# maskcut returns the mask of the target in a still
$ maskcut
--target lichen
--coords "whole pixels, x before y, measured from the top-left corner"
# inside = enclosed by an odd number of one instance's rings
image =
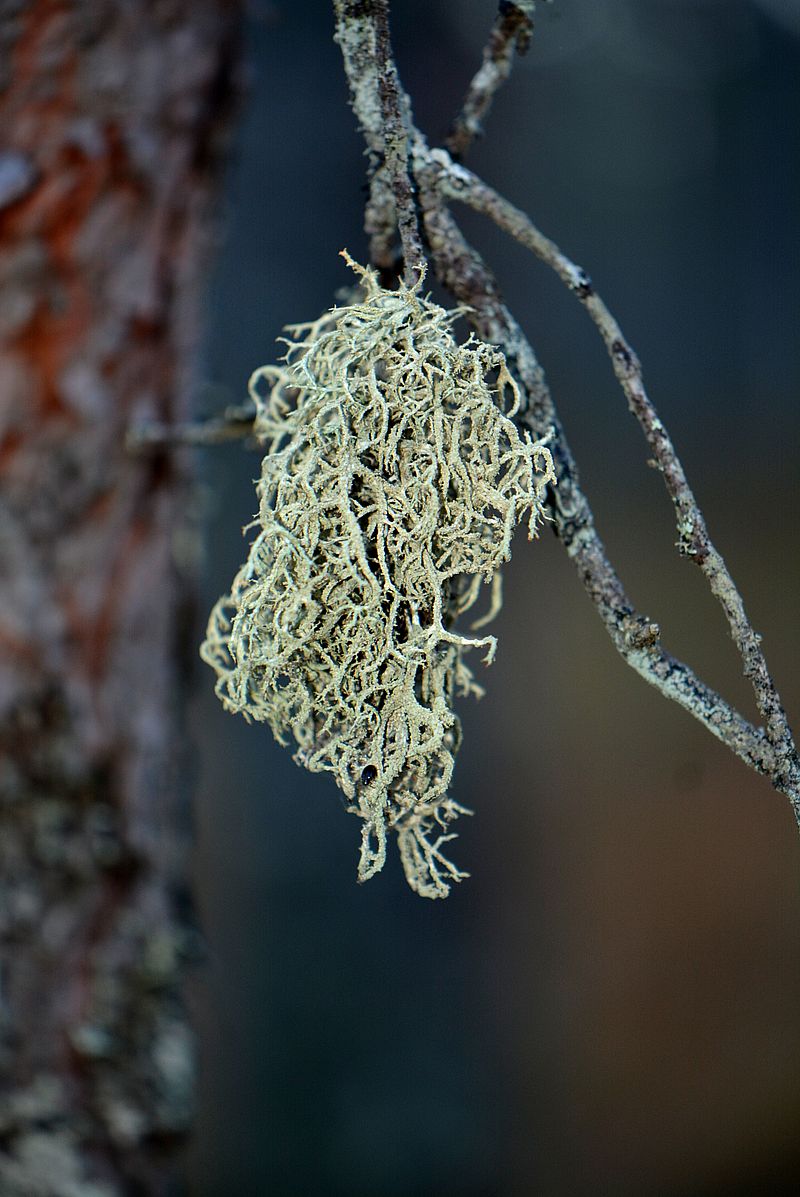
[[[267,723],[281,744],[296,744],[295,760],[312,771],[330,771],[345,796],[347,809],[363,820],[359,881],[372,877],[384,864],[388,829],[395,831],[406,876],[414,891],[426,897],[446,896],[450,882],[466,876],[443,854],[454,818],[465,811],[448,793],[461,733],[452,697],[482,693],[464,659],[467,650],[483,649],[487,663],[495,654],[494,637],[466,635],[454,625],[475,604],[483,583],[492,582],[490,610],[470,631],[488,621],[500,605],[500,565],[509,559],[513,528],[526,514],[530,536],[542,517],[545,486],[555,480],[547,446],[519,434],[512,420],[519,396],[500,350],[473,339],[458,345],[451,330],[455,316],[421,295],[419,286],[389,291],[344,255],[361,280],[361,297],[307,325],[292,326],[283,364],[256,369],[249,386],[257,408],[255,431],[266,450],[257,487],[259,510],[249,557],[211,614],[201,655],[217,672],[216,692],[227,709]]]

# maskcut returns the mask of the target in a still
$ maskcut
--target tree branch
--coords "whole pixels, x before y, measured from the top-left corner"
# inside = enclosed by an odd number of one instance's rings
[[[352,102],[370,152],[371,195],[366,224],[372,243],[372,259],[385,269],[393,268],[395,256],[392,248],[395,224],[399,232],[405,266],[404,278],[410,286],[425,275],[425,259],[420,235],[412,182],[408,167],[409,139],[412,119],[409,100],[400,87],[389,36],[388,0],[372,0],[367,5],[357,0],[333,0],[337,18],[336,39],[341,48],[351,86]]]
[[[463,167],[447,161],[443,151],[433,151],[432,156],[441,167],[440,186],[447,197],[459,200],[483,214],[553,269],[587,309],[605,344],[630,409],[641,426],[674,507],[679,538],[679,552],[698,565],[722,607],[766,728],[766,735],[776,752],[787,757],[787,765],[796,753],[787,719],[760,646],[760,638],[751,626],[740,595],[724,561],[711,540],[703,516],[673,444],[646,391],[641,366],[615,318],[595,290],[589,276],[535,227],[530,218]]]
[[[445,144],[454,159],[463,159],[474,139],[482,134],[482,126],[491,107],[495,94],[510,75],[515,53],[522,55],[528,51],[533,31],[533,3],[529,0],[499,0],[498,12],[483,53],[482,63],[470,83],[459,113],[446,140]]]
[[[749,766],[775,780],[780,772],[780,762],[765,736],[696,676],[692,669],[660,647],[658,626],[636,610],[609,560],[595,525],[589,503],[580,487],[577,467],[536,358],[521,330],[500,298],[497,284],[478,254],[467,245],[449,211],[436,205],[421,188],[432,259],[440,278],[458,300],[473,307],[471,320],[479,336],[502,347],[511,370],[529,401],[520,418],[536,438],[549,432],[558,483],[552,494],[551,511],[554,529],[572,561],[613,642],[623,659],[666,697],[685,708]],[[795,784],[787,777],[787,795],[796,794]],[[427,167],[429,176],[436,168]]]
[[[131,425],[126,434],[125,447],[128,452],[134,454],[158,452],[164,449],[185,446],[203,447],[222,444],[235,440],[245,439],[253,435],[256,412],[252,403],[226,407],[220,416],[207,419],[171,424],[149,421],[144,421]]]
[[[384,100],[386,70],[390,70],[397,108],[403,115],[405,136],[412,149],[413,177],[418,187],[425,236],[438,277],[459,301],[471,307],[470,319],[480,337],[501,347],[526,399],[518,418],[537,436],[550,434],[558,481],[550,500],[554,527],[619,653],[640,675],[689,712],[752,768],[769,776],[774,787],[789,796],[800,824],[800,765],[787,720],[737,589],[708,535],[703,518],[668,435],[644,391],[639,363],[584,272],[572,263],[519,212],[441,150],[431,150],[412,122],[410,105],[397,80],[396,69],[377,53],[379,19],[386,1],[373,5],[334,0],[337,17],[337,39],[342,47],[354,107],[370,148],[386,143]],[[641,424],[675,506],[682,551],[699,565],[724,609],[767,730],[755,727],[682,663],[661,648],[659,626],[637,612],[607,556],[587,500],[580,487],[577,469],[542,371],[532,349],[503,302],[496,282],[477,252],[468,245],[446,205],[453,198],[484,212],[557,271],[588,309],[605,340],[629,405]],[[373,176],[367,222],[382,233],[372,246],[385,253],[393,206],[399,211],[405,198],[394,177],[378,170]]]

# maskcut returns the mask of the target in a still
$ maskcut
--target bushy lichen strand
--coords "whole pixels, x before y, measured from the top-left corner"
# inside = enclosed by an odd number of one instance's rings
[[[256,431],[266,447],[259,484],[258,533],[230,591],[212,610],[202,656],[217,672],[216,691],[226,708],[268,723],[281,744],[296,743],[296,760],[312,771],[330,771],[363,825],[359,880],[370,878],[384,864],[387,828],[396,831],[407,880],[420,895],[439,898],[463,875],[443,853],[453,819],[465,811],[448,794],[461,728],[452,707],[454,692],[480,694],[462,654],[479,647],[491,661],[495,638],[456,632],[455,619],[474,605],[484,581],[499,581],[498,568],[508,559],[513,528],[526,512],[531,535],[541,517],[544,487],[554,479],[548,448],[520,437],[511,419],[519,397],[500,351],[477,341],[456,344],[451,329],[454,316],[405,286],[390,292],[348,259],[362,279],[362,300],[327,313],[312,324],[293,327],[283,365],[257,369],[249,386],[257,407]]]

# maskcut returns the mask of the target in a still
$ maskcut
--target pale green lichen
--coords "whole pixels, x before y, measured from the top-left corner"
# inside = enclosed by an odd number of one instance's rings
[[[347,809],[363,818],[359,880],[371,878],[384,864],[387,829],[396,831],[406,878],[419,895],[438,898],[449,893],[449,882],[466,876],[443,853],[453,820],[465,810],[447,794],[461,733],[452,694],[481,694],[463,657],[467,649],[483,648],[487,662],[494,656],[495,638],[466,636],[454,629],[456,618],[474,605],[483,582],[492,582],[491,618],[499,605],[499,566],[509,558],[513,528],[526,513],[531,536],[541,517],[545,486],[555,479],[547,446],[520,436],[512,420],[519,397],[500,350],[472,339],[459,346],[451,330],[455,316],[403,285],[391,292],[347,258],[362,279],[361,299],[292,329],[283,365],[262,367],[251,377],[250,390],[257,406],[256,433],[264,445],[255,540],[230,592],[213,607],[201,655],[217,672],[216,692],[227,709],[267,722],[281,744],[297,743],[296,760],[312,771],[330,771],[346,797]]]

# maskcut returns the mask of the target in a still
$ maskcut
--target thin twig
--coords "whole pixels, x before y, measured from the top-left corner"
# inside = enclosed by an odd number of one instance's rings
[[[496,93],[511,73],[515,51],[520,56],[528,51],[533,31],[533,3],[529,0],[500,0],[496,18],[483,53],[482,63],[470,83],[459,113],[444,144],[455,159],[460,160],[465,156],[475,138],[482,134],[483,126]]]
[[[147,453],[184,445],[197,447],[217,445],[252,436],[256,414],[254,406],[250,404],[227,407],[220,417],[176,424],[166,424],[154,421],[133,424],[128,431],[126,438],[126,449],[132,453]]]

